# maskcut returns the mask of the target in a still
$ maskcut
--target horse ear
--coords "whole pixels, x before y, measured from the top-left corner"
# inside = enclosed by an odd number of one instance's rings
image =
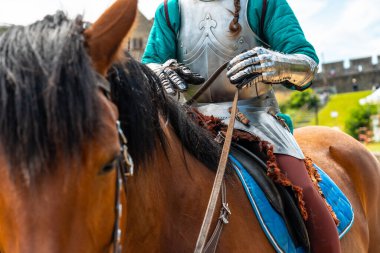
[[[117,0],[112,6],[108,8],[94,24],[87,29],[86,29],[84,33],[89,54],[95,68],[99,73],[104,75],[109,67],[117,56],[118,52],[122,45],[123,40],[131,28],[135,18],[137,9],[137,0]]]

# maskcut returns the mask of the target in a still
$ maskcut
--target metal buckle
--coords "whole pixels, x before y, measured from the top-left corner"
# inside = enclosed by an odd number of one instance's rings
[[[127,143],[127,139],[121,128],[120,123],[120,121],[118,121],[116,122],[120,140],[121,144],[121,150],[120,150],[123,157],[123,161],[121,162],[124,162],[126,166],[126,169],[124,173],[127,176],[133,176],[134,172],[134,165],[133,160],[131,156],[128,151]]]
[[[231,214],[231,212],[229,208],[228,203],[223,203],[222,206],[220,213],[219,219],[225,224],[228,224],[229,222],[229,217]]]
[[[218,143],[220,144],[224,143],[225,139],[225,133],[221,131],[220,130],[214,140]]]

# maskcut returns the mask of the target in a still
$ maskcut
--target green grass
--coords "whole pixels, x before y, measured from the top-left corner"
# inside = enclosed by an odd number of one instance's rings
[[[365,97],[372,93],[369,91],[359,91],[361,92],[356,92],[337,94],[331,96],[329,101],[326,106],[321,109],[318,114],[319,121],[319,125],[335,127],[338,127],[344,131],[345,129],[345,122],[347,117],[349,117],[351,110],[358,105],[360,99]],[[338,112],[338,117],[334,119],[330,116],[332,111]],[[315,125],[315,119],[310,122],[313,125]]]

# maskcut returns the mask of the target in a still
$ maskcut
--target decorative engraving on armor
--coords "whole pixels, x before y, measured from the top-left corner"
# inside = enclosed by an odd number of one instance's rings
[[[246,48],[242,45],[248,45],[248,44],[244,38],[243,36],[240,36],[236,43],[233,46],[233,47],[235,51],[239,51],[240,48],[240,52],[238,53],[240,53],[246,50]]]
[[[232,36],[228,26],[233,18],[234,8],[234,1],[230,0],[215,0],[211,1],[203,0],[178,0],[181,18],[181,25],[178,37],[178,60],[186,65],[193,71],[198,73],[207,78],[220,66],[242,52],[253,48],[258,45],[257,36],[250,27],[247,18],[247,12],[248,0],[240,0],[241,7],[240,14],[240,22],[242,29],[238,36]],[[219,102],[232,100],[236,89],[230,82],[226,75],[226,70],[215,81],[216,84],[209,88],[201,97],[197,102]],[[260,84],[258,88],[248,88],[241,91],[239,97],[241,99],[247,99],[267,92],[271,87],[265,84]],[[186,99],[196,92],[198,87],[190,85],[188,90],[184,95]]]
[[[248,48],[248,44],[241,45],[237,42],[229,46],[224,45],[217,37],[215,33],[215,28],[216,30],[218,24],[212,17],[210,13],[206,13],[205,17],[203,19],[199,24],[199,28],[202,32],[201,38],[198,41],[198,42],[193,49],[189,50],[185,47],[184,48],[183,53],[188,56],[184,60],[184,64],[190,64],[197,60],[205,51],[210,50],[216,55],[223,59],[229,60],[240,51],[236,51],[241,47]],[[243,44],[245,42],[243,39]]]
[[[210,31],[211,33],[211,28],[216,28],[217,24],[215,20],[212,19],[210,13],[207,13],[206,17],[205,19],[201,21],[199,26],[200,30],[205,29],[206,32]]]

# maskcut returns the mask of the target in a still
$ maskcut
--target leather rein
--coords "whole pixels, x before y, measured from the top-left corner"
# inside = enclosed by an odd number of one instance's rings
[[[228,217],[231,213],[229,209],[228,204],[226,201],[226,188],[223,180],[228,159],[230,149],[237,110],[237,106],[239,89],[236,89],[230,115],[230,119],[225,137],[221,155],[208,204],[195,247],[194,253],[202,253],[206,252],[208,253],[215,252],[219,239],[223,225],[228,223]],[[194,95],[186,103],[186,105],[191,105],[204,93],[226,67],[229,62],[226,62],[216,70]],[[221,214],[214,232],[206,246],[205,247],[207,236],[209,232],[213,216],[221,189],[222,189],[222,205]]]

